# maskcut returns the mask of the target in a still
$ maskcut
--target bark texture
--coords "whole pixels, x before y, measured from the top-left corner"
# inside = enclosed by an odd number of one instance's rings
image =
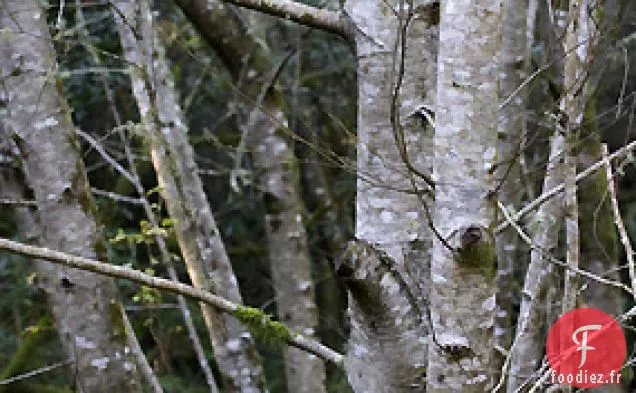
[[[475,2],[470,0],[449,0],[441,4],[436,123],[434,142],[434,174],[437,184],[435,191],[435,225],[446,241],[436,241],[433,246],[431,266],[431,285],[430,302],[434,344],[429,347],[429,362],[427,372],[427,392],[483,392],[492,386],[493,334],[495,307],[495,248],[493,231],[496,221],[493,168],[497,158],[497,105],[492,104],[499,101],[497,77],[501,35],[501,2],[497,0]]]
[[[131,64],[133,89],[143,121],[147,128],[144,132],[147,136],[162,195],[170,215],[175,221],[174,227],[179,245],[191,279],[195,287],[211,291],[235,303],[242,303],[238,284],[199,178],[193,150],[187,138],[187,129],[182,116],[170,71],[166,62],[163,48],[153,30],[151,13],[146,2],[116,1],[116,5],[126,21],[117,16],[119,32],[126,58]],[[235,318],[221,313],[209,306],[202,305],[203,316],[207,326],[222,380],[222,386],[229,392],[259,392],[264,390],[264,379],[259,357],[250,334]]]
[[[69,111],[61,90],[61,83],[57,76],[57,64],[46,21],[46,16],[38,1],[5,1],[0,12],[0,26],[3,31],[0,40],[2,79],[5,87],[3,100],[6,105],[5,128],[18,148],[23,170],[37,203],[40,232],[40,242],[43,246],[102,261],[106,260],[106,251],[96,217],[96,207],[91,195]],[[127,341],[113,279],[95,274],[39,261],[38,266],[39,283],[48,294],[62,343],[74,361],[76,389],[81,392],[141,392],[137,371]]]
[[[357,243],[353,249],[359,249],[353,273],[341,268],[339,273],[345,277],[354,277],[349,282],[349,314],[351,329],[347,350],[347,376],[353,390],[359,392],[409,392],[425,390],[425,370],[427,359],[426,299],[431,238],[424,202],[428,202],[426,182],[417,173],[429,173],[431,166],[432,113],[435,105],[435,81],[439,10],[438,3],[427,1],[369,1],[354,0],[345,2],[345,10],[357,27],[356,48],[358,63],[358,112],[356,224],[355,228]],[[384,269],[376,270],[378,258],[383,261]]]

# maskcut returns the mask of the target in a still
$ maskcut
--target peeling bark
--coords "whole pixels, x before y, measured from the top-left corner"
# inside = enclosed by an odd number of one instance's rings
[[[56,74],[57,64],[44,12],[37,1],[12,1],[6,0],[0,12],[0,24],[2,28],[0,65],[6,93],[3,98],[7,111],[5,127],[18,148],[24,173],[37,203],[40,228],[39,239],[43,246],[62,250],[89,258],[106,260],[105,248],[96,217],[96,207],[91,195],[69,112]],[[86,393],[141,392],[137,371],[127,343],[118,303],[116,287],[113,280],[96,274],[38,261],[39,284],[47,292],[61,340],[69,356],[73,358],[77,391]]]

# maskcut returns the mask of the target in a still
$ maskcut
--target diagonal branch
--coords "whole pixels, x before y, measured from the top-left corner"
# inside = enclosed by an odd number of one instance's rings
[[[9,240],[4,238],[0,238],[0,249],[32,258],[43,259],[53,263],[88,271],[116,278],[130,280],[143,285],[182,295],[215,307],[221,311],[235,316],[241,319],[241,315],[248,314],[244,312],[247,307],[235,303],[206,291],[202,290],[180,283],[157,277],[150,276],[139,271],[121,266],[108,264],[87,258],[69,254],[59,251],[25,244]],[[287,344],[315,355],[340,367],[344,366],[344,356],[338,353],[316,341],[293,332],[284,337]],[[266,328],[268,317],[264,315],[262,327]],[[253,312],[258,313],[258,309]]]

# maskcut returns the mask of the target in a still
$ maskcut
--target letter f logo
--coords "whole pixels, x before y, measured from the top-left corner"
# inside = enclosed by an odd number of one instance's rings
[[[573,332],[572,337],[573,342],[578,345],[577,351],[582,351],[581,362],[579,368],[583,366],[586,360],[586,354],[588,350],[594,350],[595,348],[587,345],[588,333],[589,330],[600,330],[603,325],[586,325],[582,326]],[[577,334],[583,332],[582,336],[582,340],[580,343],[577,338]]]

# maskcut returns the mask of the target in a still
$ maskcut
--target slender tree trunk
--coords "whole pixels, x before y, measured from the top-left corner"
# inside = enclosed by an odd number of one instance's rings
[[[508,105],[504,106],[499,113],[498,167],[496,173],[497,182],[500,186],[498,198],[508,209],[517,210],[520,204],[523,189],[519,159],[523,154],[522,131],[524,127],[527,98],[526,90],[518,91],[527,75],[526,71],[530,53],[527,44],[526,28],[528,11],[528,0],[508,0],[503,2],[500,95],[505,99],[514,95],[510,100]],[[510,227],[496,236],[497,256],[497,309],[494,334],[496,347],[495,370],[500,370],[505,361],[505,353],[509,350],[512,343],[513,331],[512,321],[513,301],[517,288],[515,277],[521,257],[518,234]]]
[[[125,21],[117,14],[116,18],[126,58],[132,65],[133,89],[143,121],[146,125],[153,164],[157,173],[162,195],[170,215],[175,221],[174,228],[191,280],[196,287],[206,289],[237,303],[242,302],[237,282],[201,183],[194,158],[194,152],[187,139],[187,131],[180,109],[162,46],[153,30],[151,13],[146,2],[116,1],[116,5],[122,12]],[[235,318],[221,313],[209,306],[202,305],[204,319],[208,328],[215,356],[222,378],[222,384],[228,392],[259,392],[264,390],[264,379],[259,357],[250,334]]]
[[[531,377],[538,367],[542,356],[541,347],[537,343],[541,342],[541,321],[546,319],[542,304],[545,304],[546,292],[551,281],[552,270],[545,254],[547,252],[553,254],[557,248],[559,231],[564,212],[562,196],[558,196],[541,205],[535,219],[532,237],[532,242],[535,247],[531,252],[531,260],[526,273],[522,295],[522,299],[513,347],[511,348],[510,375],[508,383],[508,392],[515,392],[529,380],[529,387],[533,381]],[[562,165],[564,145],[564,138],[557,130],[550,144],[550,151],[543,188],[544,192],[558,186],[563,180],[563,172]]]
[[[597,45],[600,38],[598,28],[603,21],[601,16],[605,10],[605,0],[570,0],[568,13],[570,22],[567,32],[565,50],[564,92],[561,103],[561,109],[567,116],[568,160],[570,164],[566,168],[569,180],[575,175],[577,163],[583,167],[601,159],[601,148],[599,131],[596,126],[595,101],[591,94],[595,87],[590,85],[590,76],[594,55],[598,53]],[[582,269],[619,281],[618,268],[617,242],[609,200],[606,195],[601,193],[607,183],[604,172],[600,171],[578,188],[571,186],[569,194],[567,185],[573,181],[566,182],[566,198],[570,195],[566,218],[566,228],[577,228],[576,238],[578,247],[578,231],[580,226],[580,248],[573,249],[577,258],[576,264],[581,264]],[[621,313],[621,297],[618,289],[590,280],[580,279],[569,271],[566,275],[566,294],[567,308],[572,308],[578,305],[597,308],[615,316]],[[623,391],[620,385],[603,385],[596,390],[603,393],[617,393]],[[586,290],[577,298],[578,289],[585,282]],[[570,263],[570,251],[572,247],[568,247],[568,263]]]
[[[4,98],[7,112],[5,128],[18,147],[25,175],[37,202],[41,244],[46,247],[105,261],[106,251],[96,217],[96,206],[92,198],[67,105],[61,93],[60,82],[56,75],[57,65],[44,11],[37,1],[7,1],[0,12],[0,24],[2,28],[0,65],[7,94]],[[39,282],[48,295],[61,339],[69,356],[73,358],[77,391],[87,393],[142,392],[133,358],[128,347],[115,285],[112,279],[88,272],[65,268],[44,262],[38,262]]]
[[[271,62],[263,60],[272,58],[268,52],[255,58],[260,61],[248,61],[243,68],[257,71],[251,80],[248,76],[241,86],[243,92],[248,94],[257,105],[243,105],[240,127],[246,140],[246,146],[250,151],[264,197],[266,211],[265,223],[271,272],[279,319],[292,329],[310,337],[315,336],[318,325],[318,313],[315,300],[315,289],[311,274],[311,262],[303,218],[304,204],[300,197],[300,170],[293,148],[293,139],[285,136],[296,130],[285,129],[288,122],[283,109],[282,94],[275,92],[267,94],[274,69]],[[326,392],[324,364],[319,359],[295,348],[287,347],[285,351],[285,365],[288,391],[301,393]],[[238,48],[234,48],[236,57],[242,55]],[[267,51],[265,45],[261,43],[261,51]],[[250,46],[256,48],[256,40]],[[247,54],[246,48],[241,48]]]
[[[430,305],[435,345],[430,346],[427,374],[428,392],[483,392],[493,385],[493,334],[495,307],[495,248],[493,230],[497,218],[492,171],[497,158],[498,63],[501,35],[501,2],[497,0],[475,2],[471,0],[449,0],[441,5],[436,124],[434,140],[435,155],[434,170],[437,185],[435,191],[435,223],[444,241],[435,241],[432,252]]]
[[[225,63],[242,92],[250,99],[240,112],[239,127],[242,131],[244,139],[239,147],[236,165],[240,165],[243,145],[250,151],[264,197],[266,210],[265,221],[269,257],[279,319],[291,328],[310,337],[315,335],[318,324],[318,315],[315,300],[315,290],[311,275],[311,263],[307,241],[307,234],[302,220],[303,204],[299,194],[299,166],[293,150],[293,140],[284,136],[291,131],[287,127],[283,98],[275,86],[276,69],[271,62],[268,49],[241,26],[236,17],[238,10],[232,11],[228,5],[198,0],[179,0],[179,5]],[[285,359],[287,384],[289,392],[325,392],[325,368],[320,360],[295,348],[285,348]]]

